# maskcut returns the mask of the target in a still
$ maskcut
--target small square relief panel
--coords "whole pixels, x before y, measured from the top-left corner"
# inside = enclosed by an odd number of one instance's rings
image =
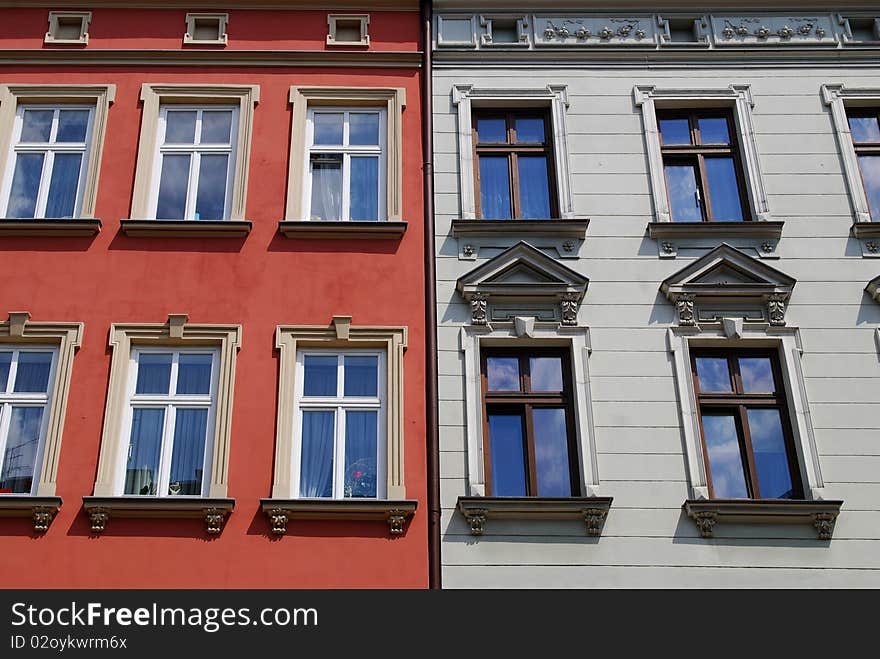
[[[89,39],[88,30],[91,19],[91,12],[49,12],[49,28],[44,39],[44,44],[59,44],[86,45]]]
[[[328,34],[325,41],[328,46],[370,46],[368,27],[371,18],[366,14],[328,14]]]
[[[189,13],[186,17],[186,31],[184,35],[184,44],[214,45],[227,45],[228,41],[227,32],[228,14],[215,14]]]

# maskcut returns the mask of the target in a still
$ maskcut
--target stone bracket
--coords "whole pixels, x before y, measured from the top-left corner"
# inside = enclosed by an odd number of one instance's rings
[[[487,518],[528,520],[533,519],[579,519],[584,521],[589,536],[600,537],[602,529],[613,499],[609,497],[490,497],[458,497],[457,507],[468,523],[471,535],[483,535]]]
[[[708,499],[694,500],[686,500],[682,506],[685,512],[695,523],[703,538],[714,538],[714,527],[719,523],[803,524],[812,526],[816,529],[818,540],[831,540],[836,520],[844,501],[828,501],[773,499]]]
[[[26,495],[2,495],[0,499],[0,517],[30,517],[33,524],[33,530],[35,534],[46,533],[61,506],[63,500],[59,497],[41,497]]]
[[[268,518],[273,536],[282,536],[286,534],[289,522],[294,519],[334,521],[351,520],[381,520],[388,524],[390,537],[397,537],[404,534],[408,519],[414,515],[418,504],[417,500],[353,499],[284,499],[266,498],[261,500],[261,508]]]
[[[83,497],[84,508],[89,517],[92,534],[99,534],[104,532],[111,517],[121,518],[204,519],[206,533],[212,537],[220,534],[227,518],[234,508],[235,499],[225,498],[179,497],[175,496],[161,497],[121,496],[119,497]]]

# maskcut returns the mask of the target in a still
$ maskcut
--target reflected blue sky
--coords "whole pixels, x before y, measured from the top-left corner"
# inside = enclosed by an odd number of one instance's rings
[[[522,420],[519,415],[505,415],[491,414],[489,419],[490,453],[492,480],[492,495],[497,496],[525,496],[527,492],[526,481]]]
[[[515,357],[487,357],[487,373],[488,387],[489,391],[520,391],[519,359]]]
[[[727,358],[699,357],[695,359],[700,390],[706,392],[732,392],[731,380]]]
[[[744,391],[748,393],[766,393],[775,391],[771,360],[766,357],[758,357],[756,358],[739,358],[739,365]]]
[[[706,447],[708,455],[713,490],[715,498],[747,498],[748,494],[735,421],[732,415],[704,414],[702,418]]]
[[[778,409],[753,409],[747,410],[751,440],[761,497],[766,498],[790,498],[792,494],[792,484],[787,459],[781,417]]]
[[[571,486],[569,460],[565,418],[565,410],[560,408],[535,408],[532,413],[534,436],[538,496],[571,496]]]

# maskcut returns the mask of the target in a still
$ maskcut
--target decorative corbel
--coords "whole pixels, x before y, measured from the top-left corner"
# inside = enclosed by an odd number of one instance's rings
[[[276,508],[269,511],[268,515],[270,520],[271,528],[272,533],[276,535],[284,535],[287,530],[287,526],[289,519],[289,515],[285,510]]]
[[[577,326],[578,297],[577,294],[571,293],[565,293],[560,300],[561,316],[562,320],[561,324],[564,326]]]
[[[607,514],[607,510],[597,509],[587,509],[582,512],[586,523],[588,535],[593,536],[600,536]]]
[[[836,521],[837,514],[833,513],[817,513],[814,517],[814,526],[816,529],[820,540],[831,540]]]
[[[487,325],[487,310],[488,296],[481,293],[474,293],[470,299],[472,318],[472,324],[477,325]]]
[[[98,534],[104,531],[109,520],[109,511],[103,508],[97,508],[87,511],[90,519],[91,529],[93,533]]]
[[[676,301],[676,307],[679,317],[679,325],[684,326],[696,326],[696,320],[694,306],[695,295],[691,294],[680,294]]]
[[[216,508],[210,508],[205,511],[205,518],[206,530],[209,535],[217,535],[221,532],[225,518],[225,514]]]
[[[785,326],[786,295],[777,293],[769,295],[767,305],[769,322],[771,326]]]
[[[483,534],[484,527],[488,511],[485,509],[475,509],[464,512],[466,519],[470,526],[470,531],[471,535],[479,536]]]
[[[392,537],[402,535],[404,532],[404,528],[408,514],[407,511],[396,509],[391,509],[386,514],[386,519],[389,526],[389,531]]]
[[[717,513],[713,511],[701,511],[694,513],[693,517],[702,537],[707,538],[713,537],[713,532],[717,519]]]
[[[56,509],[45,507],[37,507],[32,510],[32,515],[34,530],[35,533],[41,533],[46,532],[56,513]]]

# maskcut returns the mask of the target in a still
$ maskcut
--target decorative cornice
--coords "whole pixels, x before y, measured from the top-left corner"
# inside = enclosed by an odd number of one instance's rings
[[[387,523],[391,537],[399,536],[404,533],[407,520],[414,515],[418,505],[417,500],[391,500],[358,498],[338,499],[287,499],[265,498],[260,500],[261,508],[269,520],[272,533],[276,535],[283,535],[287,533],[287,525],[292,519],[337,521],[344,520],[381,520]]]
[[[587,532],[590,536],[599,536],[614,498],[608,497],[482,497],[458,497],[457,508],[469,523],[471,535],[482,535],[488,518],[532,520],[537,519],[580,519],[586,524]]]
[[[686,514],[693,519],[703,537],[712,538],[717,523],[733,523],[804,524],[816,527],[819,540],[831,540],[835,523],[843,504],[842,500],[826,501],[774,499],[701,499],[685,501],[682,507]]]

